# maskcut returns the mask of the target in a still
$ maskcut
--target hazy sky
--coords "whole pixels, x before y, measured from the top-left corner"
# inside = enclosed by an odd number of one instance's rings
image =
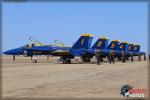
[[[41,2],[37,3],[3,3],[2,16],[3,19],[2,24],[2,47],[3,51],[21,46],[29,43],[29,37],[31,36],[36,38],[40,41],[45,44],[53,44],[54,40],[58,40],[62,41],[65,45],[70,46],[78,39],[81,34],[86,33],[90,33],[94,34],[93,44],[100,36],[109,36],[110,41],[116,39],[140,44],[142,51],[146,51],[147,49],[148,24],[147,3],[137,2],[123,2],[119,3],[115,2],[48,2],[44,3]]]

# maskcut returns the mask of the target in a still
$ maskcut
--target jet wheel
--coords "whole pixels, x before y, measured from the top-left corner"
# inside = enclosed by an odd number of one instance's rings
[[[67,63],[70,64],[71,62],[70,58],[68,61],[67,59]]]
[[[87,57],[86,62],[90,62],[91,60],[92,59],[88,58]]]
[[[72,60],[68,59],[69,60],[63,59],[62,63],[64,64],[68,64],[72,62],[70,61]]]
[[[61,62],[61,59],[57,59],[57,62]]]
[[[37,63],[37,60],[34,60],[31,62],[36,63]]]
[[[85,62],[90,62],[92,60],[89,58],[84,58],[83,56],[82,61]]]

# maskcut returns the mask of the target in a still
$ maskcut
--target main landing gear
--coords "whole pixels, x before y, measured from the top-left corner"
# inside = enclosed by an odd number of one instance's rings
[[[33,63],[37,63],[37,60],[32,60]]]
[[[34,57],[32,56],[31,55],[31,59],[33,63],[37,63],[37,60],[32,58]]]
[[[71,62],[71,60],[69,59],[62,59],[62,63],[65,64],[70,64]]]
[[[141,57],[142,55],[140,54],[138,54],[138,61],[141,61]],[[146,54],[143,55],[144,56],[144,61],[146,61]]]
[[[84,57],[80,58],[82,59],[83,63],[86,62],[90,62],[91,60],[91,58]]]
[[[71,63],[71,59],[66,57],[59,57],[61,58],[56,61],[61,62],[64,64],[70,64]]]

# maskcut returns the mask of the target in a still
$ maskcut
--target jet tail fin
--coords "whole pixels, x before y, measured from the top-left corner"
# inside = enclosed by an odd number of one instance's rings
[[[135,44],[133,48],[134,53],[135,52],[139,52],[140,50],[140,45],[136,44]]]
[[[102,37],[98,39],[92,47],[92,49],[106,49],[106,48],[108,44],[109,39],[105,37]]]
[[[118,50],[119,42],[120,44],[119,40],[113,40],[107,47],[108,50]]]
[[[74,49],[79,49],[83,48],[88,49],[90,48],[92,42],[93,36],[92,34],[84,34],[76,41],[78,42],[74,42],[76,43],[71,47]]]
[[[121,51],[126,51],[128,46],[128,42],[121,42],[119,45],[118,50]]]
[[[134,48],[134,44],[132,43],[130,43],[127,48],[127,51],[132,52]]]

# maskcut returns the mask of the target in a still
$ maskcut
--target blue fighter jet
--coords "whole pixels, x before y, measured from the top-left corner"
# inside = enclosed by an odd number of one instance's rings
[[[96,56],[97,60],[97,64],[99,65],[101,60],[102,62],[104,57],[105,59],[107,57],[108,60],[109,58],[110,64],[112,60],[114,63],[114,55],[116,52],[119,45],[119,41],[117,40],[115,40],[111,41],[109,45],[108,44],[109,39],[106,37],[100,37],[93,46],[89,49],[88,48],[87,54],[94,56]]]
[[[38,54],[42,55],[41,54],[40,52],[31,52],[27,50],[27,49],[35,47],[36,47],[40,46],[38,47],[44,46],[42,47],[48,46],[46,45],[45,45],[39,42],[39,41],[32,37],[29,38],[29,39],[32,43],[26,45],[13,49],[3,52],[3,54],[8,55],[13,55],[13,59],[15,62],[15,58],[16,54],[18,57],[18,55],[22,55],[26,57],[31,57],[31,59],[32,61],[32,57],[35,55],[40,55]],[[65,46],[57,40],[57,43],[52,45],[48,45],[49,46],[52,47],[54,46],[59,47]],[[43,56],[44,55],[47,53],[43,52]],[[33,62],[36,62],[36,60],[33,60]]]
[[[122,60],[122,62],[125,62],[126,58],[127,59],[125,55],[125,54],[130,53],[128,50],[128,42],[120,42],[119,47],[118,45],[118,50],[116,52],[116,58],[118,58],[118,61]]]
[[[83,34],[73,46],[71,47],[58,46],[52,45],[42,45],[40,46],[28,45],[18,48],[6,51],[6,52],[3,53],[9,55],[13,55],[14,58],[15,56],[16,55],[22,55],[31,56],[31,57],[35,55],[45,55],[60,56],[60,59],[57,61],[61,61],[63,63],[71,63],[71,59],[72,59],[76,56],[80,56],[80,57],[84,56],[86,60],[87,57],[88,59],[88,55],[85,55],[85,52],[90,48],[93,37],[93,35],[91,34]],[[38,61],[34,60],[32,61],[35,63]]]
[[[58,62],[67,63],[71,63],[71,59],[74,59],[76,55],[77,56],[82,57],[80,58],[84,61],[82,62],[90,62],[91,58],[93,58],[93,56],[96,56],[97,60],[97,64],[101,63],[99,62],[104,60],[102,59],[107,57],[107,58],[111,64],[112,60],[114,64],[114,60],[116,57],[123,62],[130,57],[131,57],[131,61],[133,61],[133,57],[137,55],[140,61],[142,55],[144,55],[144,60],[146,60],[146,56],[145,52],[140,52],[140,45],[138,45],[130,44],[126,42],[121,42],[120,44],[119,40],[115,40],[111,41],[109,45],[108,44],[109,39],[105,37],[102,37],[98,39],[94,45],[90,48],[93,37],[93,35],[91,34],[83,34],[78,40],[72,47],[67,47],[62,44],[58,45],[43,45],[42,43],[35,41],[31,39],[34,43],[29,45],[30,44],[15,49],[9,50],[3,53],[9,55],[13,55],[13,59],[15,60],[15,55],[19,55],[30,56],[32,61],[32,57],[35,55],[47,55],[58,56],[61,58],[57,60]],[[38,62],[36,61],[38,60],[33,60],[34,63]]]
[[[84,59],[86,59],[90,57],[87,55],[85,55],[85,52],[90,48],[93,37],[93,35],[91,34],[83,34],[72,47],[62,47],[50,46],[52,47],[48,46],[40,46],[29,48],[24,49],[27,50],[29,52],[35,52],[33,53],[37,52],[35,53],[39,52],[39,54],[48,54],[54,56],[58,56],[61,58],[56,61],[61,62],[65,64],[67,63],[71,63],[71,59],[74,59],[76,55],[77,56],[84,57]]]
[[[144,52],[140,52],[140,45],[135,44],[127,42],[121,42],[118,48],[117,54],[118,60],[122,60],[122,62],[125,62],[127,58],[128,61],[129,57],[131,57],[131,62],[133,62],[133,58],[134,56],[138,56],[138,59],[140,62],[142,54],[144,56],[144,60],[146,60],[146,53]]]
[[[138,56],[138,61],[141,61],[141,56],[144,56],[144,60],[146,60],[146,53],[145,52],[141,52],[140,49],[141,46],[138,44],[131,44],[131,49],[130,47],[128,48],[130,52],[127,53],[128,56],[131,56],[131,61],[135,60],[133,58],[134,56]]]

